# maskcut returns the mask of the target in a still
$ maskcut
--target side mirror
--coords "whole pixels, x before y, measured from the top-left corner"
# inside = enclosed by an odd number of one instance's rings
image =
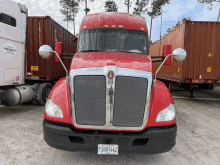
[[[187,55],[185,50],[181,48],[178,48],[174,50],[172,54],[173,56],[176,60],[176,61],[181,62],[183,62],[186,58]]]
[[[163,57],[165,58],[170,54],[172,53],[172,45],[168,44],[166,44],[165,46],[164,44],[163,51]],[[171,57],[172,56],[168,57],[164,64],[165,65],[170,65],[171,61]]]
[[[55,53],[56,56],[59,60],[63,66],[66,72],[66,83],[68,84],[69,83],[69,79],[68,72],[64,64],[55,50],[54,52],[51,47],[47,45],[42,45],[39,49],[39,53],[42,58],[47,58],[53,53]]]
[[[173,53],[168,55],[167,56],[157,70],[155,74],[154,85],[155,88],[156,84],[156,76],[159,71],[168,58],[169,58],[172,54],[175,59],[176,60],[179,62],[183,62],[186,58],[187,54],[185,50],[181,48],[178,48],[174,50]]]
[[[48,58],[51,54],[53,51],[51,47],[47,45],[42,45],[39,49],[39,53],[42,58]]]

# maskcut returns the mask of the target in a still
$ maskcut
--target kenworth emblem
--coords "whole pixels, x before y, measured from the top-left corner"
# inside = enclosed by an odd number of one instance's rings
[[[114,76],[115,76],[113,71],[111,69],[107,74],[108,80],[108,84],[111,85],[113,84],[113,80]]]

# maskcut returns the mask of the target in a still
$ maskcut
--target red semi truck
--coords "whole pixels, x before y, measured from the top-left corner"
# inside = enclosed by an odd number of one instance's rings
[[[70,71],[65,78],[60,79],[55,85],[51,91],[46,104],[43,123],[44,139],[49,146],[59,149],[71,151],[95,151],[99,154],[111,154],[116,155],[122,152],[138,152],[146,154],[150,154],[166,152],[172,149],[176,142],[177,127],[176,123],[174,102],[170,93],[166,86],[161,82],[153,78],[152,60],[149,54],[149,46],[147,26],[144,18],[139,16],[125,13],[112,13],[103,13],[93,14],[85,16],[81,24],[78,42],[77,52],[72,61]],[[172,52],[166,48],[164,63],[168,57],[172,55],[177,61],[182,62],[186,57],[186,53],[184,49],[177,49]],[[44,58],[48,58],[53,51],[57,57],[57,53],[48,45],[42,45],[39,50],[39,54]]]

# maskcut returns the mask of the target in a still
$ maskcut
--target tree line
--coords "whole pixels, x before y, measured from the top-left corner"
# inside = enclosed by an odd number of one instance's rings
[[[152,25],[153,19],[154,19],[162,14],[162,7],[170,4],[171,0],[151,0],[153,1],[151,4],[151,8],[145,6],[149,6],[150,0],[135,0],[135,6],[133,9],[133,14],[140,15],[145,13],[151,17],[150,34],[151,37]],[[90,10],[87,6],[87,1],[88,1],[94,2],[96,0],[60,0],[60,3],[61,7],[60,12],[65,16],[63,21],[67,21],[67,31],[68,29],[68,22],[73,22],[74,30],[74,36],[75,34],[75,18],[79,10],[79,3],[85,2],[85,7],[84,11],[86,12],[86,16]],[[106,0],[104,8],[105,8],[105,12],[118,12],[118,9],[116,1],[112,0]],[[171,32],[178,26],[186,21],[191,21],[191,17],[182,17],[182,22],[180,21],[177,22],[176,25],[171,28],[167,28],[166,30],[167,30],[163,37]],[[198,3],[207,3],[209,8],[207,9],[212,10],[213,4],[215,2],[220,2],[220,0],[197,0]],[[125,0],[125,5],[129,5],[129,0]],[[150,38],[150,43],[153,44],[153,43]],[[129,10],[129,6],[128,7]]]
[[[63,21],[67,21],[67,31],[68,29],[68,22],[73,22],[74,30],[74,36],[75,34],[75,18],[78,12],[79,8],[79,3],[83,2],[87,3],[87,1],[88,0],[60,0],[60,4],[62,8],[61,7],[60,11],[65,17]],[[165,5],[165,4],[169,4],[170,0],[155,0],[152,4],[152,11],[149,11],[147,7],[145,10],[146,5],[149,3],[149,0],[136,0],[136,6],[133,11],[133,14],[140,15],[143,13],[147,13],[152,19],[160,15],[161,13],[161,7]],[[117,12],[118,10],[118,8],[116,2],[112,0],[108,0],[106,1],[105,2],[105,7],[104,5],[105,11],[106,12]],[[86,15],[88,11],[89,13],[89,8],[87,8],[87,4],[86,5],[86,9],[85,7]],[[130,5],[128,2],[128,0],[125,0],[125,5]],[[96,1],[94,0],[89,0],[92,1]],[[152,22],[151,25],[152,27]]]

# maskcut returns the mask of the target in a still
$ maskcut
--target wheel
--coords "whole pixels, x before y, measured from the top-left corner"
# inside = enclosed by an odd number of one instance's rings
[[[6,102],[5,98],[6,100],[5,91],[2,92],[0,92],[0,99],[3,101],[0,101],[0,105],[1,104],[5,106],[9,106],[10,105]]]
[[[209,89],[210,90],[214,89],[214,85],[212,84],[198,84],[197,86],[202,89]]]
[[[212,90],[215,88],[214,84],[210,84],[209,88],[207,89]]]
[[[36,83],[32,86],[33,88],[33,89],[37,91],[37,90],[40,85],[40,83]]]
[[[8,101],[4,100],[0,102],[2,103],[1,104],[8,107],[11,106],[6,102]]]
[[[37,94],[38,98],[37,96],[37,100],[40,105],[45,105],[46,101],[47,101],[47,97],[48,97],[52,88],[52,85],[48,83],[43,83],[39,85],[41,86],[38,87]]]
[[[35,83],[32,87],[36,92],[37,93],[38,88],[40,85],[40,83]],[[30,102],[33,102],[31,103],[35,105],[39,105],[39,104],[37,100],[35,95],[35,99],[34,99]]]
[[[164,83],[170,92],[172,91],[171,86],[171,82],[169,81],[165,81]]]
[[[51,83],[52,87],[56,84],[57,81],[54,81]]]
[[[183,86],[184,89],[190,90],[190,88],[191,84],[187,83],[184,83]]]

